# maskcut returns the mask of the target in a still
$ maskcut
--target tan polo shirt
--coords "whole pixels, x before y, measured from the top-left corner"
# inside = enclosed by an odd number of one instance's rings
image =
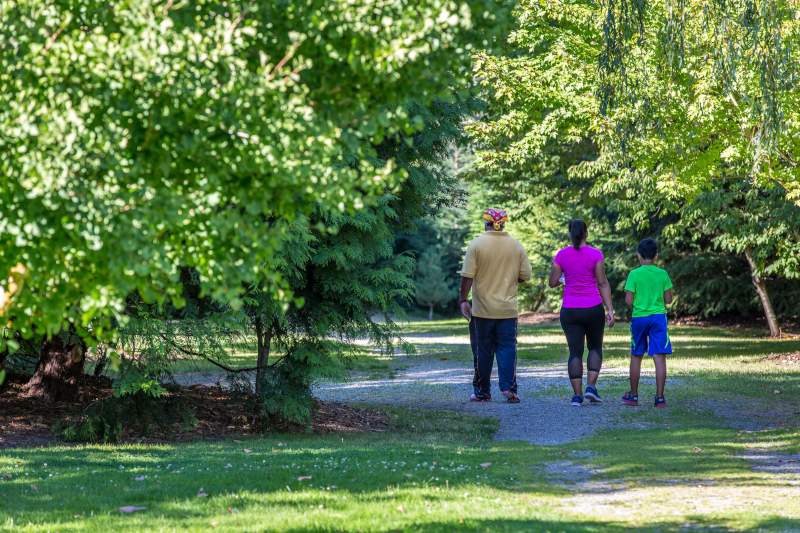
[[[529,281],[532,275],[531,268],[526,252],[520,243],[505,232],[487,231],[474,239],[469,245],[465,255],[461,276],[473,279],[472,296],[472,314],[477,317],[495,319],[516,318],[518,314],[517,301],[517,290],[518,280]]]

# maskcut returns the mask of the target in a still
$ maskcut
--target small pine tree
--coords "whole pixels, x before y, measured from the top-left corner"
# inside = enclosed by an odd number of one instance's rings
[[[422,252],[417,262],[416,274],[414,282],[417,302],[421,305],[427,307],[429,311],[428,319],[432,321],[434,307],[445,304],[452,299],[454,291],[449,277],[442,266],[443,255],[440,247],[431,247]]]

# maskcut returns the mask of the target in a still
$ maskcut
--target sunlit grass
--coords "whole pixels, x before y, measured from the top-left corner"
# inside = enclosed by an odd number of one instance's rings
[[[780,365],[765,356],[800,350],[800,340],[769,340],[752,331],[712,328],[672,327],[675,355],[669,359],[668,393],[677,400],[665,411],[645,405],[619,415],[639,429],[612,429],[566,445],[546,447],[490,440],[497,422],[444,412],[394,409],[389,432],[360,435],[271,435],[238,441],[154,446],[87,446],[3,451],[0,455],[0,531],[224,530],[231,531],[653,531],[702,529],[791,531],[800,529],[800,474],[754,470],[747,453],[800,454],[800,365]],[[415,346],[414,354],[390,356],[359,347],[354,368],[375,375],[418,360],[447,358],[472,365],[465,321],[451,320],[409,324],[405,338]],[[565,344],[558,325],[521,326],[520,354],[525,364],[565,364]],[[602,382],[608,399],[622,393],[628,360],[627,324],[620,324],[607,335],[604,369],[616,377]],[[709,410],[708,399],[722,403],[739,417],[784,411],[783,428],[734,430],[731,419]],[[549,472],[554,464],[577,465],[588,473],[583,480]],[[131,515],[120,514],[118,507],[137,504],[147,509]],[[645,375],[652,377],[652,363],[643,365]],[[243,363],[250,356],[240,345]]]

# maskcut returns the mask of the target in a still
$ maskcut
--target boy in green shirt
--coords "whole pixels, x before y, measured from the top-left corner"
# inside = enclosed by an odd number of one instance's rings
[[[656,369],[656,389],[655,408],[666,408],[664,393],[666,377],[666,355],[672,354],[672,348],[668,333],[667,324],[666,305],[672,302],[672,283],[667,272],[653,264],[657,256],[658,248],[656,241],[649,238],[641,241],[638,246],[637,253],[641,266],[631,271],[628,276],[625,286],[627,304],[633,307],[631,326],[632,341],[631,346],[630,379],[631,390],[623,396],[623,402],[627,405],[638,405],[638,387],[642,358],[646,350],[654,360]]]

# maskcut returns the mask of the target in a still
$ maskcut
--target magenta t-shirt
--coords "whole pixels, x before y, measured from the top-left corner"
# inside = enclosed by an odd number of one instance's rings
[[[560,267],[564,275],[563,308],[588,308],[602,304],[602,300],[595,275],[595,265],[604,260],[604,255],[600,250],[584,244],[578,250],[571,246],[561,249],[554,258],[554,263]]]

